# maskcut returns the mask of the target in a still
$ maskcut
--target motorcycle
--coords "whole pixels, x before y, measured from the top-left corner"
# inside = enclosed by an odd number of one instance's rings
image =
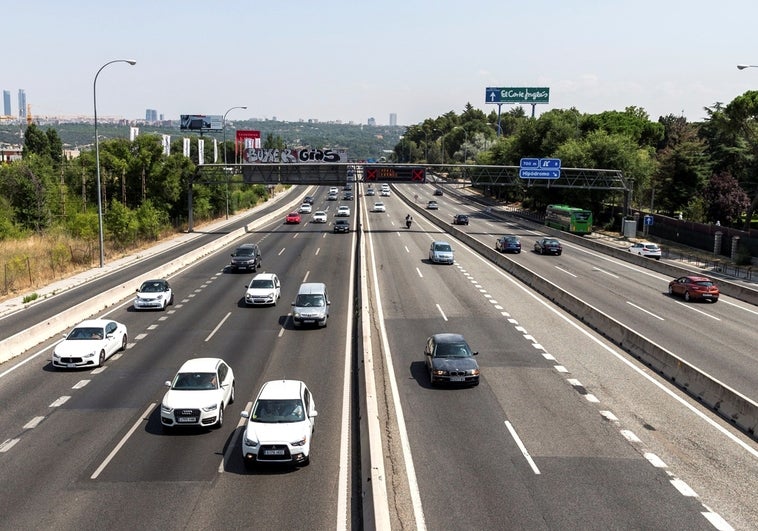
[[[406,228],[409,229],[410,229],[412,222],[412,220],[408,218],[405,222],[406,224]]]

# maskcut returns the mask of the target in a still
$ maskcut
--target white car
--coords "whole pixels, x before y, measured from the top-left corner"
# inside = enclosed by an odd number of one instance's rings
[[[373,211],[376,212],[386,212],[386,210],[385,206],[383,202],[375,202],[373,207]]]
[[[652,257],[659,260],[661,257],[661,248],[657,244],[648,242],[639,242],[635,243],[628,248],[628,251],[642,256]]]
[[[103,365],[104,361],[118,351],[126,349],[128,340],[127,329],[124,324],[111,320],[102,319],[84,320],[77,325],[55,346],[52,356],[52,363],[53,367],[68,368],[99,367]]]
[[[311,441],[317,414],[313,397],[304,382],[296,380],[276,380],[266,382],[261,389],[250,412],[242,411],[241,416],[247,420],[242,440],[242,454],[246,467],[250,468],[257,463],[284,463],[306,465],[310,462]]]
[[[327,223],[327,215],[325,211],[323,211],[319,210],[314,213],[312,217],[312,222],[315,223]]]
[[[390,189],[388,188],[386,189],[382,189],[380,193],[380,196],[385,197],[389,197],[390,195]]]
[[[345,205],[340,205],[337,210],[335,216],[340,217],[349,217],[351,213],[350,210],[349,206]]]
[[[233,370],[221,358],[195,358],[187,361],[182,365],[173,380],[164,382],[169,389],[165,394],[161,403],[160,412],[162,427],[166,430],[179,426],[203,426],[220,428],[223,424],[224,409],[235,400],[235,384]]]
[[[312,208],[311,204],[307,203],[303,203],[299,208],[299,212],[302,213],[310,213],[312,212]]]
[[[329,188],[329,194],[338,194],[339,192],[339,188],[334,186]]]
[[[146,280],[136,291],[136,296],[133,302],[133,307],[135,310],[144,309],[158,309],[165,310],[168,305],[172,305],[174,299],[172,290],[168,281],[163,279]]]
[[[245,302],[248,305],[257,305],[262,304],[271,305],[275,305],[281,296],[281,291],[280,282],[276,274],[272,273],[261,273],[254,276],[248,285],[246,285]]]

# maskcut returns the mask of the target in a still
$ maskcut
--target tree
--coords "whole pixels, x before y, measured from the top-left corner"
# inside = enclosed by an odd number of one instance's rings
[[[720,173],[712,176],[705,188],[703,193],[703,197],[706,202],[706,213],[710,221],[714,222],[718,221],[727,224],[733,224],[737,223],[750,204],[749,198],[734,177],[727,173]]]
[[[50,145],[48,136],[38,127],[32,122],[27,128],[24,134],[24,142],[22,154],[23,159],[32,154],[47,157],[49,157],[50,153]]]

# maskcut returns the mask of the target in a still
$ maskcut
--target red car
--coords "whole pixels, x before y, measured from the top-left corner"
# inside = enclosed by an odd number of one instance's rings
[[[712,280],[706,277],[690,275],[677,278],[669,283],[668,291],[669,295],[680,295],[684,297],[685,301],[698,300],[706,300],[714,303],[718,300],[720,293],[719,289]]]
[[[285,222],[287,224],[299,224],[301,221],[301,217],[300,213],[296,212],[292,212],[288,214],[287,214]]]

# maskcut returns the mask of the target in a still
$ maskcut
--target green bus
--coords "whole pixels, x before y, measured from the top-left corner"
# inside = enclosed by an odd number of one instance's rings
[[[566,205],[548,205],[545,217],[545,225],[551,227],[577,234],[588,234],[592,232],[593,216],[591,211]]]

